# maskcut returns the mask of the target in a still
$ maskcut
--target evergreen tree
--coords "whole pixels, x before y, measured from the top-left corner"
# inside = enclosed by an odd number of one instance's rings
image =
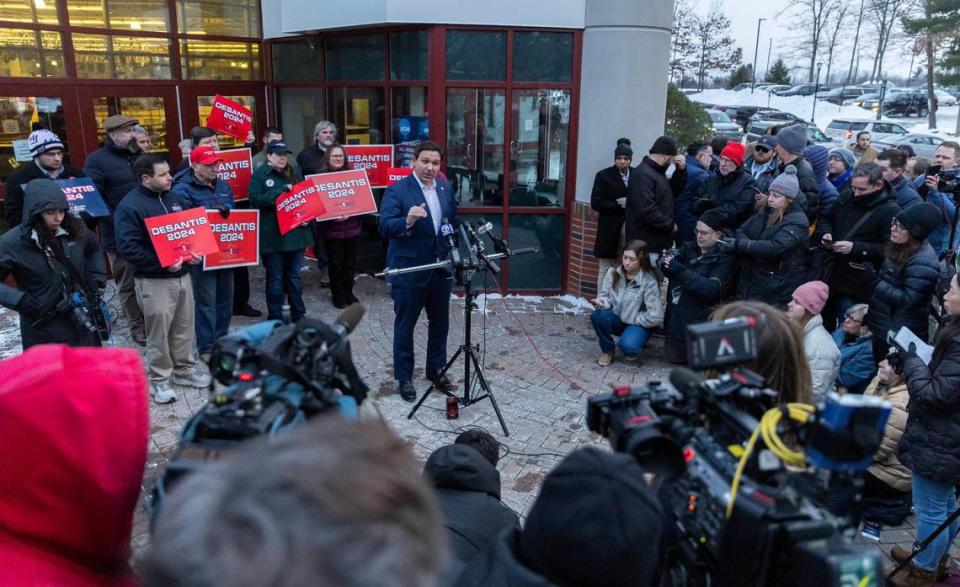
[[[903,18],[903,26],[907,33],[920,36],[926,58],[926,80],[928,100],[934,104],[935,56],[937,49],[947,41],[951,42],[946,67],[950,67],[958,61],[953,49],[957,48],[956,36],[960,26],[960,0],[921,0],[920,4],[924,15],[914,18]],[[928,124],[931,129],[937,128],[936,121],[936,113],[933,107],[928,110]],[[958,130],[960,130],[960,119],[958,119]]]
[[[665,134],[672,137],[682,146],[710,136],[710,120],[704,109],[692,101],[672,84],[669,83],[666,107],[665,124]]]
[[[778,58],[767,73],[765,77],[765,81],[770,83],[787,85],[791,84],[790,73],[782,58]]]
[[[742,83],[748,83],[752,81],[753,77],[753,72],[752,65],[748,64],[743,64],[738,67],[731,75],[727,83],[727,88],[732,89]]]

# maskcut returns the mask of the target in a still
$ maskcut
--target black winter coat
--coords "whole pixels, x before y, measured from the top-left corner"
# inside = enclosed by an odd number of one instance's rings
[[[146,218],[182,211],[182,207],[176,197],[167,192],[160,194],[148,190],[141,185],[126,195],[116,211],[114,220],[119,256],[126,260],[133,268],[134,277],[143,278],[168,278],[179,277],[188,272],[189,267],[185,262],[178,272],[171,272],[162,267],[151,241],[148,230],[144,222]]]
[[[83,170],[87,177],[91,178],[105,201],[110,211],[114,213],[121,200],[132,190],[137,187],[139,183],[132,170],[133,163],[140,154],[117,146],[107,136],[103,146],[92,153],[86,158]],[[113,253],[118,252],[114,234],[114,223],[109,219],[105,219],[101,228],[101,241],[104,249]]]
[[[444,519],[443,524],[447,531],[448,543],[452,557],[461,563],[466,564],[491,545],[503,530],[520,528],[519,516],[500,501],[500,475],[494,466],[473,447],[457,444],[442,447],[431,454],[425,465],[424,473],[436,489]]]
[[[898,459],[915,474],[934,482],[953,485],[960,483],[960,330],[949,328],[942,334],[946,337],[936,345],[929,367],[916,357],[910,357],[905,360],[903,374],[909,391],[908,416],[906,426],[898,447]]]
[[[716,208],[725,215],[725,227],[734,230],[743,224],[754,212],[756,188],[756,180],[741,167],[726,176],[716,174],[707,178],[701,189],[701,198],[709,200],[709,204],[700,208]]]
[[[36,239],[32,222],[52,199],[34,193],[25,203],[24,221],[17,227],[6,232],[0,239],[0,304],[13,310],[24,296],[35,300],[43,310],[38,314],[20,316],[21,341],[24,349],[41,343],[62,343],[77,346],[98,344],[96,339],[76,326],[68,314],[57,314],[56,307],[70,293],[87,289],[100,290],[106,285],[106,274],[103,256],[95,234],[87,229],[80,238],[72,238],[64,231],[56,239],[57,253],[61,253],[85,280],[86,284],[78,285],[69,269],[58,261],[48,262]],[[15,288],[1,282],[12,275],[16,282]],[[65,196],[59,204],[66,205]]]
[[[502,533],[493,545],[480,555],[464,570],[453,584],[456,587],[556,587],[554,583],[523,564],[520,553],[520,530],[514,530]],[[570,555],[577,556],[577,552]]]
[[[302,176],[320,173],[322,168],[322,160],[325,153],[325,149],[321,149],[317,143],[304,148],[296,157],[296,163]]]
[[[672,247],[674,226],[673,209],[673,196],[681,192],[686,182],[686,170],[677,168],[672,177],[668,179],[665,174],[668,167],[659,165],[646,156],[637,167],[630,181],[627,202],[625,240],[628,244],[631,240],[638,239],[645,241],[649,252],[655,252]]]
[[[873,336],[885,340],[888,330],[898,331],[904,325],[925,342],[928,338],[928,309],[940,276],[940,268],[937,256],[933,249],[927,242],[908,259],[902,268],[897,269],[889,259],[884,260],[879,273],[879,277],[873,289],[873,294],[867,319]]]
[[[615,165],[597,172],[591,194],[591,206],[598,214],[597,232],[593,252],[594,256],[600,258],[618,258],[620,251],[620,238],[626,212],[624,207],[617,203],[617,199],[627,196],[628,188],[624,183],[620,172]],[[636,170],[630,167],[628,183],[632,180]]]
[[[808,221],[806,215],[795,202],[790,204],[781,220],[770,227],[766,225],[771,209],[767,207],[751,216],[736,233],[736,257],[740,272],[736,291],[739,298],[746,300],[760,300],[776,306],[784,306],[791,298],[792,293],[804,280],[806,268],[806,251],[808,243]]]
[[[686,329],[688,325],[708,321],[710,310],[728,295],[734,280],[736,267],[735,258],[731,255],[722,253],[715,247],[702,255],[696,243],[686,243],[679,251],[668,267],[663,267],[663,272],[669,279],[669,285],[665,318],[665,331],[667,345],[679,349],[686,349]]]
[[[829,282],[831,294],[853,299],[861,303],[869,303],[873,285],[876,279],[876,271],[884,259],[884,248],[889,239],[891,222],[900,210],[892,193],[886,188],[878,193],[854,198],[849,191],[841,193],[831,210],[819,220],[814,242],[819,244],[824,234],[831,234],[834,242],[851,241],[854,245],[849,255],[832,255],[833,267]],[[850,230],[868,212],[871,216],[850,235]]]
[[[49,178],[35,162],[30,162],[7,178],[5,185],[5,198],[3,204],[8,231],[21,225],[24,202],[24,194],[23,187],[33,179]],[[81,170],[69,165],[64,165],[63,170],[57,179],[69,179],[86,176]]]

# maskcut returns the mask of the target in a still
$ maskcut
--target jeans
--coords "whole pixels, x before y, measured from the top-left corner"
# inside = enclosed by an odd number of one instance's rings
[[[230,269],[203,271],[201,265],[196,265],[191,269],[195,304],[195,321],[197,350],[201,354],[210,353],[216,340],[227,334],[233,311],[233,293],[234,271]]]
[[[305,307],[301,292],[302,285],[300,272],[303,264],[304,255],[302,250],[265,253],[261,255],[266,273],[266,297],[269,320],[281,320],[283,316],[283,307],[285,300],[289,300],[291,319],[297,320],[305,314]]]
[[[921,542],[927,537],[956,510],[957,504],[953,485],[938,483],[926,479],[915,473],[912,478],[913,502],[917,520],[917,542]],[[917,567],[930,571],[934,571],[943,555],[947,553],[950,545],[960,529],[960,521],[955,521],[950,527],[937,536],[914,560]]]
[[[626,325],[612,309],[599,309],[592,312],[591,317],[591,322],[598,336],[600,348],[605,353],[613,352],[615,347],[612,336],[620,336],[617,344],[625,356],[632,357],[638,356],[640,352],[645,346],[650,336],[649,330],[639,325]]]

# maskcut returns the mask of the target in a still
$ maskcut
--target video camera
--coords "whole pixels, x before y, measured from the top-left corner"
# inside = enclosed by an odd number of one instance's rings
[[[778,404],[778,391],[767,388],[761,375],[739,367],[709,380],[686,368],[673,369],[669,386],[654,380],[643,386],[621,386],[587,400],[587,423],[590,430],[606,436],[614,450],[630,453],[657,478],[659,498],[680,533],[662,562],[661,584],[684,585],[881,585],[882,567],[878,555],[852,543],[850,523],[831,514],[820,505],[825,491],[824,472],[855,471],[868,467],[879,444],[890,406],[877,398],[830,395],[819,410],[803,404]],[[736,318],[687,327],[688,354],[692,367],[712,370],[757,360],[756,319]]]
[[[152,501],[154,512],[158,509],[167,492],[184,476],[249,439],[262,436],[277,436],[321,413],[336,411],[348,418],[357,418],[359,405],[365,400],[368,389],[359,376],[353,363],[347,338],[362,318],[365,309],[359,303],[344,309],[331,326],[319,320],[303,318],[296,323],[273,321],[262,322],[219,339],[216,343],[209,363],[211,376],[224,387],[212,390],[209,400],[183,427],[178,449],[157,482]]]
[[[928,168],[927,175],[932,176],[938,176],[938,181],[937,190],[944,193],[949,193],[953,195],[955,200],[960,198],[960,168],[956,168],[945,170],[939,165],[935,165]]]

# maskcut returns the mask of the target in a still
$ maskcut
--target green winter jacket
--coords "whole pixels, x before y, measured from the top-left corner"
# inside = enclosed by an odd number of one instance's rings
[[[276,199],[284,194],[286,187],[302,181],[302,177],[289,166],[286,174],[274,170],[268,163],[256,169],[252,175],[248,190],[249,200],[252,207],[260,209],[260,229],[259,233],[260,253],[264,254],[300,250],[313,246],[313,235],[308,227],[298,227],[281,236],[277,220]]]

